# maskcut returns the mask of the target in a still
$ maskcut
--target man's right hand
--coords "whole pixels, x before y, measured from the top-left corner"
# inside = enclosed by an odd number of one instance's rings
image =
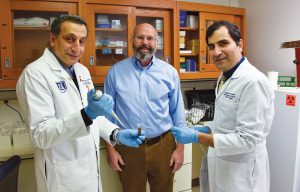
[[[175,138],[178,143],[186,144],[191,143],[197,143],[199,142],[198,135],[198,131],[190,128],[184,127],[183,128],[179,127],[173,127],[172,126],[171,131]]]
[[[122,167],[121,169],[120,165],[125,165],[125,163],[123,161],[121,156],[115,149],[112,145],[107,144],[106,147],[107,145],[107,161],[110,167],[115,171],[122,171]]]
[[[114,105],[114,102],[111,96],[107,94],[103,94],[101,98],[99,100],[95,100],[94,97],[95,91],[96,90],[92,89],[87,93],[87,96],[88,104],[84,109],[87,114],[91,119],[95,119],[99,116],[104,116],[112,113]]]

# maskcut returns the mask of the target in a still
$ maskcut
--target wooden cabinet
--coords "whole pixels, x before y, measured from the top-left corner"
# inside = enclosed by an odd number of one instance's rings
[[[132,5],[110,5],[99,3],[87,3],[86,8],[85,16],[90,30],[89,33],[88,41],[84,56],[84,64],[89,68],[95,84],[102,84],[104,81],[110,67],[114,64],[133,55],[132,38],[134,27],[138,24],[147,22],[153,25],[157,29],[158,35],[156,56],[170,63],[172,62],[171,57],[172,57],[171,30],[171,21],[172,7],[169,9],[164,9],[144,7],[136,7]]]
[[[78,14],[78,3],[66,0],[62,2],[15,0],[0,0],[0,28],[1,56],[0,85],[0,89],[14,89],[18,78],[25,66],[40,57],[48,43],[49,39],[50,21],[62,14]]]
[[[245,10],[241,8],[228,7],[186,2],[177,2],[176,10],[177,15],[175,31],[177,36],[177,40],[174,52],[175,52],[175,67],[179,72],[181,79],[185,80],[198,79],[217,78],[220,72],[219,71],[212,62],[208,54],[205,37],[207,28],[215,21],[222,20],[227,20],[236,24],[240,29],[242,34],[242,38],[245,39]]]
[[[145,0],[51,0],[44,1],[40,0],[0,0],[0,89],[14,89],[18,78],[25,66],[42,55],[44,48],[47,46],[49,37],[49,25],[54,18],[62,14],[76,14],[80,15],[87,21],[89,29],[89,34],[88,41],[85,52],[80,61],[87,66],[90,71],[95,84],[102,84],[110,67],[117,62],[133,55],[132,42],[132,36],[134,27],[138,24],[145,22],[151,23],[157,29],[158,35],[156,56],[166,61],[174,66],[179,72],[181,79],[185,80],[209,78],[216,78],[219,72],[211,62],[207,54],[205,39],[205,30],[213,21],[224,19],[234,22],[240,27],[245,42],[245,10],[240,8],[218,6],[187,2],[178,2],[171,0],[154,0],[150,3]],[[185,11],[187,15],[190,15],[197,19],[193,26],[186,24],[180,27],[180,11]],[[179,31],[185,32],[184,44],[193,50],[191,53],[180,53],[180,42]],[[22,19],[29,19],[32,23],[36,18],[45,19],[50,23],[46,26],[33,24],[22,25]],[[188,71],[186,66],[180,66],[180,58],[185,60],[194,61],[195,65],[193,70]]]
[[[62,14],[77,14],[82,16],[87,21],[89,29],[89,35],[86,50],[81,62],[88,67],[93,78],[94,83],[98,84],[102,84],[110,67],[117,62],[133,55],[132,44],[132,37],[134,26],[137,24],[147,22],[153,24],[157,30],[159,35],[158,40],[158,46],[156,55],[160,58],[170,63],[173,62],[173,56],[172,32],[173,22],[172,17],[175,6],[175,2],[172,0],[159,1],[155,0],[150,4],[145,0],[136,1],[128,0],[117,1],[113,0],[50,0],[46,1],[20,0],[0,0],[0,41],[1,51],[0,57],[1,61],[0,66],[0,89],[14,89],[18,78],[23,69],[30,63],[40,57],[48,43],[50,24],[53,19]],[[30,22],[40,22],[40,19],[46,19],[49,25],[41,25],[31,24],[23,25],[22,19],[26,19]]]

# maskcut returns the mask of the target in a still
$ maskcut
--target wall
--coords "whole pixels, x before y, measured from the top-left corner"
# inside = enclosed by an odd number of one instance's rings
[[[247,44],[246,46],[247,50],[247,56],[252,63],[258,68],[265,73],[271,70],[278,71],[280,75],[285,75],[296,76],[296,67],[292,62],[295,58],[294,49],[280,49],[281,42],[300,40],[300,25],[299,14],[300,0],[288,0],[284,1],[280,0],[240,0],[240,6],[246,8]]]
[[[21,119],[16,111],[15,111],[6,105],[5,105],[3,100],[0,100],[0,122],[18,121],[21,121]],[[9,100],[8,104],[12,107],[20,111],[19,109],[19,105],[17,100]]]

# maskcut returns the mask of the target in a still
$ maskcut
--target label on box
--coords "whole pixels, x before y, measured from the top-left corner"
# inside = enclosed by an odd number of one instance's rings
[[[115,50],[115,54],[123,54],[123,49],[121,48],[116,48]]]

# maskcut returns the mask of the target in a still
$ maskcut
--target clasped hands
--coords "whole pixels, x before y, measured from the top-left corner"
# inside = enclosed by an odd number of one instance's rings
[[[113,110],[114,105],[114,101],[112,97],[108,94],[104,93],[99,100],[94,100],[95,89],[91,89],[87,94],[87,97],[88,105],[83,109],[90,118],[95,119],[99,116],[103,116],[111,114]],[[118,143],[120,143],[126,145],[130,147],[138,147],[142,142],[145,138],[145,132],[143,129],[140,134],[138,134],[138,130],[130,129],[121,129],[118,133],[117,137]]]
[[[178,143],[186,144],[191,143],[197,143],[199,142],[198,135],[199,132],[205,133],[209,133],[209,127],[205,126],[196,126],[198,127],[188,128],[173,127],[172,126],[171,131]]]

